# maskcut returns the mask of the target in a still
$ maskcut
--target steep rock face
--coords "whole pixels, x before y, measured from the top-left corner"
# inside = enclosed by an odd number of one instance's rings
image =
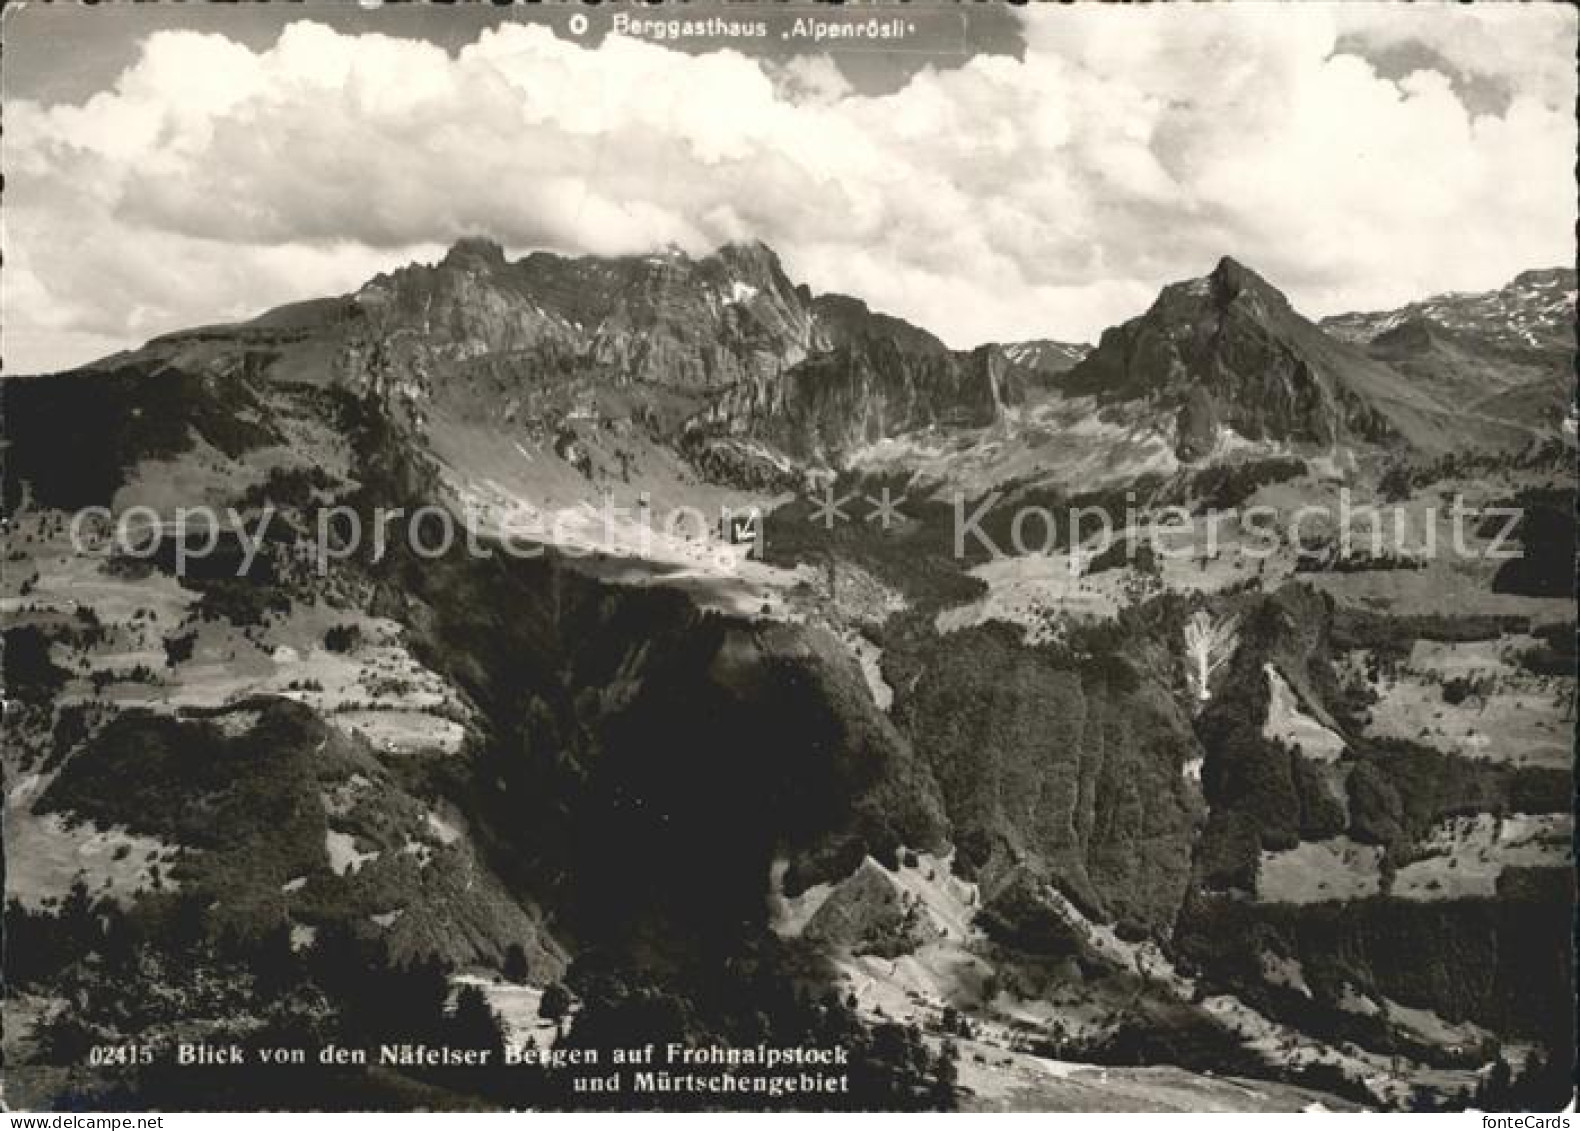
[[[1285,296],[1249,269],[1226,257],[1208,277],[1167,286],[1147,313],[1104,332],[1097,348],[1059,380],[1060,387],[1069,393],[1094,395],[1105,401],[1143,401],[1175,416],[1178,455],[1189,460],[1206,455],[1221,425],[1253,440],[1278,440],[1328,446],[1344,441],[1442,443],[1441,427],[1434,424],[1444,409],[1410,390],[1393,371],[1326,334],[1293,310]]]
[[[675,250],[646,256],[570,258],[540,251],[513,262],[489,240],[461,240],[437,263],[412,265],[375,277],[352,295],[285,306],[244,324],[203,328],[158,339],[129,357],[152,370],[171,365],[193,373],[265,375],[278,383],[345,386],[375,396],[420,431],[432,417],[519,422],[551,434],[578,414],[604,415],[587,407],[611,391],[632,390],[645,429],[681,446],[699,467],[736,479],[778,481],[784,455],[835,465],[851,449],[916,428],[989,425],[1018,397],[1028,371],[996,346],[953,352],[930,333],[841,295],[815,296],[788,278],[775,254],[761,243],[729,245],[697,260]],[[752,454],[742,442],[774,448]]]
[[[1167,930],[1182,900],[1199,801],[1184,769],[1197,750],[1188,726],[1169,696],[1122,661],[1079,667],[1042,650],[1026,649],[1005,626],[989,625],[937,638],[924,652],[904,658],[885,677],[898,688],[894,716],[937,776],[955,832],[960,864],[978,869],[987,903],[998,889],[1032,876],[1056,885],[1092,915],[1143,930]]]
[[[993,350],[957,355],[928,333],[841,295],[814,297],[788,280],[774,254],[761,244],[728,246],[698,261],[677,252],[619,259],[569,259],[540,252],[509,263],[496,245],[465,240],[434,267],[414,266],[371,281],[355,298],[367,321],[347,350],[347,379],[444,399],[446,369],[483,364],[507,370],[525,388],[549,375],[582,374],[601,384],[645,384],[708,397],[712,402],[693,432],[754,437],[797,455],[831,459],[847,448],[910,429],[936,424],[981,424],[993,421],[1010,391],[1009,365]]]
[[[969,352],[952,351],[932,335],[901,320],[871,311],[859,299],[825,294],[812,302],[817,351],[773,380],[755,380],[744,383],[717,402],[701,425],[708,431],[759,437],[794,456],[835,465],[845,453],[883,438],[929,427],[981,427],[997,421],[1005,405],[1021,399],[1021,376],[998,347],[988,345]]]
[[[760,244],[728,246],[698,261],[678,252],[608,259],[562,257],[541,251],[510,263],[496,244],[470,239],[457,244],[436,266],[412,266],[372,280],[354,296],[369,318],[369,339],[408,336],[423,346],[429,363],[515,353],[546,362],[572,357],[603,370],[610,380],[702,389],[728,386],[753,376],[766,377],[804,356],[811,344],[811,326],[804,296],[789,282],[772,252]]]

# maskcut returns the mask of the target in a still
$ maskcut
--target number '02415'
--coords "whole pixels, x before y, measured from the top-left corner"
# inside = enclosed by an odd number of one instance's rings
[[[125,1066],[148,1065],[154,1062],[154,1051],[151,1047],[142,1045],[109,1045],[105,1046],[93,1046],[90,1050],[88,1060],[89,1065],[110,1065]]]

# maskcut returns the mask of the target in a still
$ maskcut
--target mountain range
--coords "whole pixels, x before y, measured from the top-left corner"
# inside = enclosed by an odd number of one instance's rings
[[[375,278],[350,295],[288,305],[245,323],[174,333],[80,370],[80,374],[176,372],[213,381],[241,377],[244,388],[332,386],[371,394],[431,428],[428,439],[442,458],[463,470],[472,454],[468,431],[515,431],[577,451],[594,479],[657,461],[661,480],[677,474],[671,455],[715,482],[771,490],[796,485],[807,471],[849,468],[882,440],[1024,422],[1034,433],[1049,401],[1091,397],[1099,415],[1147,432],[1181,461],[1201,461],[1229,442],[1441,453],[1465,445],[1517,451],[1567,428],[1573,337],[1561,314],[1573,301],[1573,271],[1528,272],[1496,293],[1439,297],[1392,312],[1309,321],[1256,272],[1227,258],[1204,278],[1167,286],[1146,312],[1105,332],[1095,349],[1044,341],[951,350],[925,330],[837,294],[816,296],[787,277],[773,252],[761,244],[731,245],[697,261],[677,251],[607,260],[535,253],[512,263],[493,242],[464,239],[433,265],[415,265]],[[608,451],[578,420],[640,420],[644,451]],[[26,444],[13,454],[8,484],[30,476]]]
[[[388,985],[345,973],[359,965],[420,981],[441,1025],[458,1025],[465,993],[487,1038],[572,1047],[639,1042],[848,1044],[858,1059],[859,1106],[1081,1109],[1102,1086],[1139,1107],[1485,1106],[1549,1098],[1572,1054],[1572,847],[1574,271],[1530,271],[1498,291],[1313,321],[1253,269],[1227,257],[1086,346],[1039,339],[953,350],[923,327],[795,282],[763,243],[612,258],[526,255],[467,238],[441,257],[239,323],[181,331],[68,372],[4,379],[7,933],[41,957],[7,979],[8,1086],[27,1101],[84,1106],[174,1086],[158,1071],[64,1072],[72,1049],[108,1043],[391,1032]],[[1356,553],[1339,494],[1447,536],[1445,499],[1517,511],[1521,563],[1423,553],[1412,543]],[[552,1079],[389,1072],[304,1081],[369,1106],[576,1106]],[[204,504],[241,520],[225,552],[186,570],[174,510]],[[82,507],[156,515],[139,546],[73,545]],[[396,521],[431,512],[464,516],[487,552],[429,552]],[[1183,514],[1188,553],[1136,551],[1164,507]],[[221,1107],[263,1084],[241,1072],[208,1076],[202,1101]],[[388,539],[326,554],[323,531],[353,524]],[[702,513],[703,528],[637,531],[639,513]],[[1255,505],[1279,519],[1266,554],[1235,512]],[[523,511],[534,515],[531,554],[496,553]],[[1113,540],[1062,524],[1064,507],[1102,516]],[[749,544],[713,519],[750,510],[760,519]],[[1040,552],[994,554],[1028,529],[1048,525]],[[1460,532],[1481,550],[1503,536],[1489,519]],[[960,515],[979,514],[982,541],[963,543]]]

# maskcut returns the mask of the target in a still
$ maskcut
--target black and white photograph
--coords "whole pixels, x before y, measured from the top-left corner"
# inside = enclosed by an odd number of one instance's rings
[[[17,2],[1,10],[0,545],[4,887],[2,1108],[8,1128],[195,1128],[218,1113],[544,1113],[1305,1113],[1454,1113],[1480,1127],[1568,1128],[1575,1091],[1577,7],[1521,0],[1014,4],[948,0],[445,3],[370,0]]]

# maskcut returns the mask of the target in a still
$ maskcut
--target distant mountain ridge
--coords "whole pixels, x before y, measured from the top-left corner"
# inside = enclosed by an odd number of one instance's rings
[[[1370,344],[1380,336],[1412,322],[1423,321],[1460,335],[1467,335],[1510,351],[1543,350],[1574,351],[1577,277],[1575,269],[1560,267],[1525,271],[1501,288],[1482,292],[1448,292],[1413,302],[1393,310],[1345,313],[1321,319],[1320,326],[1330,334],[1358,344]]]
[[[1573,343],[1561,314],[1573,298],[1573,271],[1532,271],[1488,296],[1441,296],[1399,311],[1312,322],[1255,271],[1227,257],[1207,276],[1166,286],[1146,312],[1104,332],[1096,347],[1039,339],[954,351],[925,329],[836,293],[817,295],[788,276],[776,254],[761,242],[730,244],[699,258],[672,248],[646,255],[573,257],[538,251],[512,261],[495,241],[460,239],[441,259],[380,274],[350,294],[282,306],[247,322],[169,334],[82,370],[174,370],[207,380],[246,373],[272,383],[343,387],[380,397],[419,430],[437,418],[548,445],[590,476],[577,421],[632,420],[656,443],[719,482],[776,489],[795,483],[807,469],[835,468],[876,442],[933,429],[992,427],[1029,397],[1094,397],[1100,405],[1128,405],[1128,420],[1163,437],[1186,462],[1211,458],[1227,437],[1275,445],[1381,445],[1437,452],[1466,444],[1515,449],[1560,423]],[[638,457],[612,440],[606,461],[625,480],[642,473]],[[461,462],[472,444],[463,431],[450,436]]]
[[[818,464],[835,464],[848,449],[925,426],[987,426],[1018,398],[1026,371],[1010,363],[998,346],[952,351],[929,332],[844,295],[817,295],[788,279],[776,255],[762,243],[733,244],[698,259],[676,250],[641,256],[572,258],[539,251],[512,262],[493,241],[466,238],[434,264],[414,264],[376,277],[348,296],[288,305],[244,323],[171,334],[100,364],[167,364],[207,372],[227,372],[240,367],[277,381],[346,385],[391,399],[416,418],[439,412],[497,418],[488,405],[501,391],[515,407],[505,415],[574,416],[599,396],[623,389],[638,401],[648,425],[723,475],[750,479],[776,475],[783,469],[742,450],[758,443]]]
[[[1066,372],[1091,352],[1092,347],[1084,343],[1070,343],[1046,339],[1034,339],[1019,342],[1007,343],[1001,347],[1006,357],[1015,364],[1041,374],[1056,375]]]
[[[1351,342],[1447,401],[1475,412],[1542,429],[1560,427],[1573,414],[1576,341],[1576,271],[1566,268],[1525,271],[1501,289],[1441,294],[1389,311],[1344,314],[1324,319],[1320,325],[1331,334]]]

